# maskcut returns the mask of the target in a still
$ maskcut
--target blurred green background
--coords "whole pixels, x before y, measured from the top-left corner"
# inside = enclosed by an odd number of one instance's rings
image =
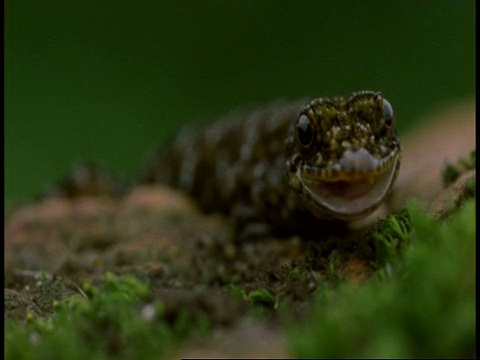
[[[475,93],[475,1],[167,1],[7,0],[5,6],[5,194],[7,202],[28,199],[67,173],[72,164],[81,160],[97,161],[114,172],[127,176],[134,173],[145,154],[175,132],[185,122],[212,117],[237,107],[261,103],[280,98],[293,99],[301,97],[343,94],[360,89],[381,90],[393,105],[396,112],[399,132],[404,135],[421,114]]]

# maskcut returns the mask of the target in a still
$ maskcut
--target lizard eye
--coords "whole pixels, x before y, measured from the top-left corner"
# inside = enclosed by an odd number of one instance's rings
[[[307,148],[313,143],[315,132],[314,126],[311,120],[305,115],[301,115],[297,123],[296,128],[296,135],[298,143],[303,147]]]
[[[385,126],[390,129],[394,127],[395,123],[395,115],[394,117],[393,109],[391,105],[387,100],[383,99],[383,117]]]

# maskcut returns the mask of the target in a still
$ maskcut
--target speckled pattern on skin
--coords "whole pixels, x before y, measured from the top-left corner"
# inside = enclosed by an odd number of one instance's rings
[[[186,127],[168,146],[161,149],[152,157],[140,179],[140,183],[163,183],[180,189],[195,198],[206,212],[220,211],[229,214],[242,229],[252,233],[274,230],[321,230],[320,226],[326,222],[347,221],[364,217],[376,209],[388,194],[399,170],[401,147],[394,130],[395,119],[392,107],[379,92],[361,91],[342,97],[320,98],[309,101],[299,101],[288,104],[274,103],[249,113],[234,112],[204,127]]]

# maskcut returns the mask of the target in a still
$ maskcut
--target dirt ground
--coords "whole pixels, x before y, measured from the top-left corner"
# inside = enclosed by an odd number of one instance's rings
[[[199,344],[192,343],[183,353],[184,357],[214,356],[221,357],[289,357],[286,344],[275,323],[253,324],[243,321],[249,303],[234,300],[230,294],[230,284],[235,284],[249,292],[258,289],[267,289],[274,297],[279,294],[293,304],[292,310],[300,316],[321,281],[331,275],[327,260],[334,249],[339,257],[338,275],[358,283],[367,279],[376,267],[360,240],[364,224],[374,222],[388,211],[399,211],[408,199],[415,198],[425,203],[437,217],[461,196],[464,182],[475,175],[474,170],[466,174],[447,190],[443,187],[441,173],[446,161],[455,162],[460,157],[467,157],[475,147],[475,104],[474,100],[460,103],[428,117],[421,127],[401,137],[404,150],[400,174],[388,204],[389,209],[383,208],[349,232],[339,235],[318,236],[322,239],[302,239],[296,236],[284,239],[269,237],[241,243],[234,240],[228,219],[220,214],[204,215],[193,201],[181,194],[165,187],[135,187],[123,198],[94,196],[71,199],[51,196],[22,206],[10,211],[5,220],[5,287],[4,292],[5,316],[24,320],[28,312],[44,317],[53,312],[52,301],[63,299],[79,293],[82,282],[100,283],[105,277],[105,273],[130,274],[150,281],[154,296],[165,304],[167,316],[186,306],[191,312],[202,311],[208,314],[214,326],[210,341]],[[309,269],[310,280],[299,283],[290,276],[293,269]],[[274,310],[278,303],[266,301],[266,306]],[[40,276],[43,286],[35,286]]]

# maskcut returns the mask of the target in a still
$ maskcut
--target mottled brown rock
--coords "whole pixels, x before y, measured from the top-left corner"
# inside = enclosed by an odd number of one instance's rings
[[[137,264],[174,258],[177,266],[185,262],[184,258],[192,253],[193,240],[218,231],[219,223],[214,216],[207,218],[201,216],[192,201],[177,192],[155,187],[137,188],[123,199],[83,197],[73,199],[63,198],[46,199],[38,203],[27,205],[13,212],[6,223],[5,232],[5,270],[17,269],[42,270],[50,272],[86,273],[101,272],[114,269],[118,265]]]

